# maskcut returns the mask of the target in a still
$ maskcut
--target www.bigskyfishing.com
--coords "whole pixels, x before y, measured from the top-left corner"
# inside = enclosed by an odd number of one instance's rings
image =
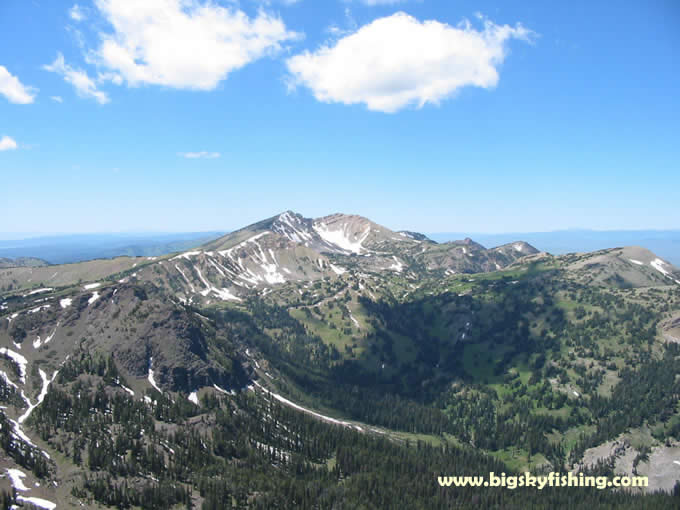
[[[582,473],[575,474],[570,472],[566,473],[552,472],[546,475],[532,475],[528,472],[518,475],[507,475],[501,472],[500,476],[491,471],[488,477],[480,476],[438,476],[438,484],[443,487],[500,487],[512,490],[521,487],[532,487],[540,490],[546,487],[592,487],[600,489],[627,487],[648,487],[648,476],[617,476],[611,477],[586,475]]]

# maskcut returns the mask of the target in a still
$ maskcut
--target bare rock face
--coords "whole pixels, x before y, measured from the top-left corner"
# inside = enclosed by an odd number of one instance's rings
[[[10,345],[28,360],[29,366],[35,362],[54,364],[79,351],[111,353],[125,376],[133,379],[147,379],[152,360],[159,387],[175,391],[192,391],[196,388],[216,384],[225,387],[241,386],[246,380],[234,350],[219,353],[233,370],[226,370],[224,364],[216,363],[209,347],[209,338],[214,338],[216,333],[209,320],[167,297],[151,284],[135,284],[125,283],[84,291],[70,297],[48,297],[37,307],[17,313],[11,321],[4,320],[0,328],[0,344]]]

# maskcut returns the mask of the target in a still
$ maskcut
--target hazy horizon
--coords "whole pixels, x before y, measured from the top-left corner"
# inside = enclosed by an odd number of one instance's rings
[[[249,225],[242,225],[241,227],[229,229],[189,230],[131,230],[109,231],[75,231],[69,232],[65,231],[49,232],[0,232],[0,241],[16,241],[40,238],[75,236],[126,236],[169,235],[196,234],[227,234]],[[567,228],[562,229],[539,231],[521,231],[517,230],[497,231],[441,231],[411,230],[429,236],[464,236],[481,235],[485,236],[523,234],[584,233],[588,232],[599,233],[680,233],[680,228],[659,229],[655,228],[623,229],[600,229],[578,228]],[[410,229],[393,228],[388,225],[382,225],[395,231],[405,231]]]

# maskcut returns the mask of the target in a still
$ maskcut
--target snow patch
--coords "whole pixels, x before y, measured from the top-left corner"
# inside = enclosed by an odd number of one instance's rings
[[[63,310],[64,309],[68,307],[71,306],[73,300],[71,299],[73,298],[65,298],[60,300],[60,306]]]
[[[41,498],[33,497],[25,497],[18,495],[17,500],[23,501],[31,504],[38,507],[48,510],[52,510],[56,509],[57,505],[50,501]]]
[[[404,264],[400,261],[398,260],[396,256],[393,256],[395,263],[391,265],[388,269],[393,270],[399,273],[403,272]]]
[[[662,260],[658,258],[657,258],[653,261],[649,263],[652,267],[666,276],[670,276],[670,272],[663,268],[664,265],[668,264]]]
[[[230,393],[219,386],[215,384],[212,386],[219,392],[224,394],[228,394]]]
[[[151,356],[149,360],[148,379],[149,383],[159,392],[162,393],[161,389],[158,386],[155,380],[154,376],[154,372],[152,368],[152,362],[153,358]]]
[[[37,447],[30,439],[22,430],[20,424],[15,421],[10,419],[10,421],[13,425],[14,431],[13,436],[20,439],[32,447]],[[23,392],[22,395],[23,397]]]
[[[18,491],[24,491],[31,490],[25,486],[22,479],[27,476],[25,473],[18,469],[7,469],[7,473],[11,480],[13,487]]]
[[[0,355],[4,355],[9,358],[17,364],[19,368],[21,383],[25,384],[26,371],[26,367],[28,363],[27,359],[22,355],[4,347],[0,349]]]
[[[361,328],[359,323],[351,313],[350,311],[350,318],[355,325],[358,329],[362,329]]]
[[[191,290],[191,292],[195,292],[195,289],[192,284],[189,280],[185,274],[180,268],[177,264],[175,266],[177,270],[178,270],[185,280],[189,286]]]
[[[197,395],[197,391],[193,391],[188,397],[188,400],[197,405],[199,404],[198,396]]]
[[[41,369],[39,369],[39,373],[42,380],[42,388],[37,400],[35,404],[31,404],[30,399],[27,398],[22,391],[22,396],[28,405],[28,409],[24,413],[24,414],[17,419],[18,423],[21,424],[28,418],[34,409],[40,405],[43,401],[47,393],[50,383],[54,381],[58,373],[58,370],[53,373],[52,377],[48,379],[46,373]]]
[[[23,297],[26,297],[34,295],[39,293],[48,292],[53,290],[53,288],[42,288],[31,291],[27,294],[23,295]]]
[[[6,384],[17,389],[18,389],[18,387],[14,382],[10,380],[9,376],[3,371],[0,370],[0,377],[1,377],[5,380]]]
[[[88,304],[90,305],[94,303],[100,296],[98,292],[96,290],[88,300]]]
[[[170,259],[170,260],[174,260],[179,258],[183,258],[189,261],[191,257],[199,255],[203,252],[199,251],[189,251],[176,256]]]
[[[90,284],[84,285],[84,290],[89,290],[97,288],[101,286],[101,283],[92,283]]]
[[[354,424],[323,415],[298,405],[294,403],[282,396],[271,392],[256,381],[253,381],[253,384],[280,402],[298,410],[316,417],[324,421],[348,427],[356,427]],[[251,384],[248,389],[252,388]]]
[[[279,215],[278,220],[293,231],[290,232],[284,227],[280,225],[276,225],[274,229],[285,236],[290,240],[299,243],[306,241],[312,240],[312,235],[304,229],[305,228],[296,217],[291,216],[287,211]]]
[[[57,329],[59,325],[59,322],[58,322],[54,330],[51,335],[50,335],[44,340],[44,344],[46,344],[50,342],[56,333]]]
[[[270,233],[269,231],[265,231],[251,237],[232,247],[228,249],[219,251],[217,252],[223,257],[228,256],[233,259],[231,255],[234,251],[245,246],[247,243],[255,241],[266,235]]]
[[[351,237],[351,234],[348,230],[349,225],[345,223],[341,226],[339,230],[330,230],[329,226],[322,222],[313,225],[314,230],[318,233],[321,238],[328,243],[337,246],[343,250],[358,254],[361,254],[363,248],[362,244],[366,239],[370,232],[370,226],[367,226],[365,231],[362,234],[356,235],[354,241]]]
[[[347,272],[347,270],[341,267],[337,266],[333,264],[330,264],[330,269],[338,275],[341,275]]]
[[[203,276],[200,269],[196,268],[199,277],[206,287],[207,288],[199,293],[205,297],[211,292],[216,294],[223,300],[230,300],[241,301],[241,299],[234,295],[227,289],[218,289],[211,285]]]
[[[637,265],[644,265],[644,263],[638,260],[633,259],[629,259],[630,262]]]
[[[37,338],[33,343],[33,348],[38,349],[41,345],[45,345],[50,342],[56,333],[56,331],[59,325],[57,322],[57,326],[53,332],[43,341],[41,341],[41,337],[39,335]]]
[[[212,291],[218,295],[222,300],[227,300],[242,301],[242,299],[231,293],[228,289],[222,288],[223,289],[212,288]]]
[[[274,264],[263,263],[261,266],[265,273],[263,276],[266,281],[270,284],[281,283],[285,283],[285,278],[282,274],[277,271],[277,266]]]

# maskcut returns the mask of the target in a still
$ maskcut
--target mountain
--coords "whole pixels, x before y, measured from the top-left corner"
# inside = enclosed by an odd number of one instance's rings
[[[313,219],[288,211],[183,252],[157,257],[124,257],[42,267],[14,267],[0,270],[0,459],[7,475],[5,488],[15,487],[23,501],[53,501],[61,507],[248,507],[393,508],[428,503],[436,508],[449,508],[457,497],[472,504],[520,507],[530,501],[538,508],[565,505],[664,508],[672,497],[579,490],[554,494],[548,501],[530,490],[506,491],[500,496],[472,488],[444,492],[434,482],[442,473],[533,472],[580,470],[594,475],[649,474],[650,488],[671,492],[678,478],[672,464],[680,449],[680,343],[680,270],[642,247],[611,248],[591,253],[552,256],[520,240],[489,249],[470,239],[439,244],[414,232],[395,232],[360,216],[339,214]]]
[[[579,252],[583,253],[597,251],[613,247],[636,246],[643,246],[676,266],[680,266],[680,230],[636,230],[602,231],[574,229],[549,232],[531,232],[494,234],[472,233],[435,233],[429,234],[430,238],[439,242],[444,242],[469,236],[485,245],[494,246],[511,242],[516,239],[523,239],[539,249],[557,255]]]
[[[671,282],[680,284],[680,271],[668,262],[663,260],[647,249],[635,245],[630,247],[607,249],[587,254],[577,254],[565,256],[564,260],[568,263],[569,270],[577,277],[601,284],[623,287],[641,287],[662,286]]]
[[[422,274],[445,274],[486,272],[503,268],[524,256],[537,253],[536,249],[525,243],[517,242],[511,247],[501,247],[489,250],[469,240],[442,244],[435,243],[422,236],[392,231],[360,216],[336,214],[316,219],[305,218],[298,214],[289,211],[241,229],[195,249],[159,262],[152,271],[139,272],[138,278],[158,282],[159,278],[183,300],[190,303],[224,300],[241,301],[248,296],[270,292],[273,286],[289,282],[311,282],[329,277],[334,278],[346,273],[361,274],[368,281],[381,278],[386,274],[404,274],[405,278],[416,279]]]

